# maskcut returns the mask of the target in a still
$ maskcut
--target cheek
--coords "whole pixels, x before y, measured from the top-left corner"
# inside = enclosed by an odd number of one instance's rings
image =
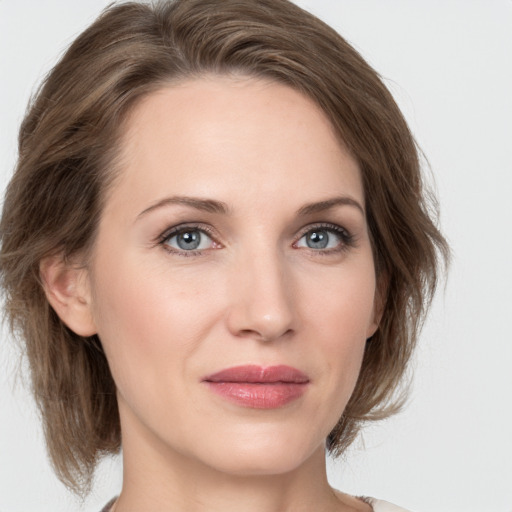
[[[97,259],[102,262],[95,275],[94,314],[98,331],[115,381],[120,392],[128,395],[144,389],[156,389],[158,384],[156,380],[159,375],[167,375],[172,372],[177,378],[187,371],[186,361],[193,355],[215,316],[214,301],[207,300],[199,283],[194,280],[177,281],[167,268],[151,266],[134,258],[105,258]]]
[[[347,263],[345,267],[331,269],[323,275],[318,274],[308,279],[303,278],[303,284],[301,288],[302,301],[307,304],[308,323],[315,324],[315,328],[332,340],[333,347],[338,347],[341,351],[345,345],[358,341],[365,341],[374,324],[374,304],[376,284],[372,258],[367,257],[358,259],[352,264]]]
[[[336,405],[331,402],[335,417],[345,406],[353,390],[359,374],[367,338],[373,330],[374,318],[375,281],[372,259],[366,262],[362,261],[360,265],[351,266],[348,272],[339,271],[321,282],[321,288],[318,281],[309,283],[308,289],[314,289],[314,300],[309,301],[306,322],[316,347],[312,350],[311,357],[322,358],[323,367],[326,368],[325,390],[326,396],[330,396]]]

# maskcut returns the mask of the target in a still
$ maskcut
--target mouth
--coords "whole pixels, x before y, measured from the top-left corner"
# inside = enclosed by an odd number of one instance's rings
[[[288,404],[300,398],[306,391],[310,381],[307,375],[292,367],[284,365],[265,367],[254,365],[245,365],[225,369],[206,377],[202,380],[212,392],[240,406],[258,409],[275,409]]]

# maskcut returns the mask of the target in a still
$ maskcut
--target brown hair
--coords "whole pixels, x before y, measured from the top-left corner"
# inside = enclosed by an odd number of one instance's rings
[[[436,286],[439,256],[447,257],[447,245],[435,225],[435,204],[423,188],[417,147],[399,109],[374,70],[343,38],[321,21],[286,0],[177,0],[146,4],[126,3],[108,8],[72,45],[46,78],[29,109],[19,133],[19,157],[16,170],[7,190],[1,223],[1,277],[6,299],[6,314],[13,332],[23,341],[31,371],[33,391],[42,416],[48,451],[58,477],[76,492],[87,488],[99,456],[119,451],[121,439],[115,387],[98,337],[82,338],[66,327],[49,305],[40,280],[39,263],[49,254],[62,254],[63,259],[86,252],[93,242],[105,195],[115,173],[115,158],[125,117],[140,98],[169,83],[209,73],[238,73],[281,81],[309,96],[324,110],[339,135],[359,163],[364,185],[368,220],[384,311],[379,329],[366,346],[361,373],[351,400],[327,442],[332,453],[339,454],[351,443],[363,422],[383,418],[396,410],[396,392],[412,352],[424,314]]]

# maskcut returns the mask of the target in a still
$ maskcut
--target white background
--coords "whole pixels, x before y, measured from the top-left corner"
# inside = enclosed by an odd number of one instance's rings
[[[510,205],[512,182],[512,0],[302,0],[298,2],[328,22],[344,35],[383,76],[406,116],[431,165],[437,184],[442,210],[442,227],[453,248],[454,258],[446,290],[439,293],[422,337],[415,365],[415,383],[408,408],[401,415],[365,432],[343,460],[329,466],[332,484],[349,492],[385,498],[417,512],[512,512],[512,339],[510,323],[512,316],[512,209]],[[109,3],[104,0],[0,0],[0,177],[3,190],[15,161],[16,132],[32,89],[72,39]],[[21,383],[15,384],[16,356],[6,333],[0,338],[0,512],[98,511],[120,488],[120,461],[106,461],[98,474],[98,483],[89,499],[81,506],[54,477],[46,461],[39,424],[31,401]]]

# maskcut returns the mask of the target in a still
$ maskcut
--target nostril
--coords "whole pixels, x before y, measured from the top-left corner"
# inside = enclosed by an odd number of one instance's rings
[[[289,336],[293,333],[293,329],[287,328],[285,331],[277,329],[273,331],[261,329],[262,330],[252,329],[243,329],[239,331],[238,336],[244,338],[251,338],[256,339],[263,342],[271,342],[281,338]]]

